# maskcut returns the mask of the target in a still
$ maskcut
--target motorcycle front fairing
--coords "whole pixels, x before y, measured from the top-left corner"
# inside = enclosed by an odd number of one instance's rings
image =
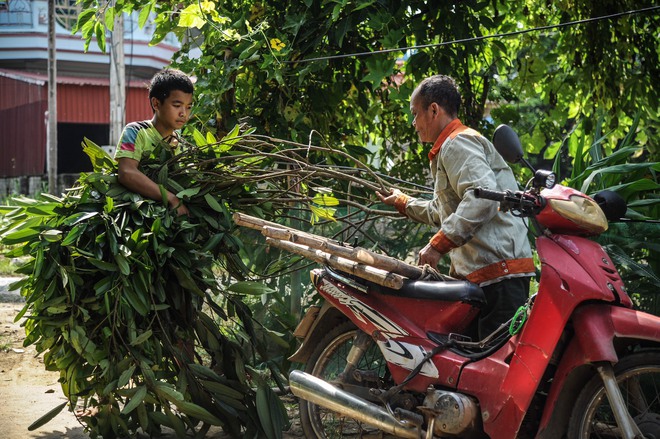
[[[570,415],[571,390],[582,387],[585,381],[584,376],[578,369],[586,365],[591,365],[600,361],[619,362],[619,353],[625,350],[626,346],[637,345],[657,346],[660,342],[660,317],[621,306],[610,306],[603,304],[584,304],[577,308],[572,317],[574,336],[566,348],[553,378],[553,382],[546,400],[546,405],[540,424],[538,437],[550,439],[557,437],[556,427],[564,422]]]
[[[607,219],[596,201],[590,197],[572,188],[560,185],[556,185],[549,189],[545,188],[540,193],[541,209],[534,215],[537,222],[557,234],[580,235],[584,236],[601,234],[608,229]]]
[[[540,286],[528,319],[519,337],[515,341],[515,351],[496,362],[492,360],[475,362],[466,365],[461,374],[458,389],[472,394],[478,398],[484,415],[484,430],[493,437],[515,437],[531,401],[541,381],[562,334],[577,307],[586,302],[597,301],[607,308],[608,304],[630,307],[631,303],[623,288],[623,284],[612,262],[600,245],[585,238],[567,235],[552,235],[538,238],[537,248],[542,264]],[[482,381],[494,375],[503,377],[498,390],[493,392],[493,386],[480,387]],[[502,357],[500,352],[492,358]],[[503,368],[499,372],[492,369]]]

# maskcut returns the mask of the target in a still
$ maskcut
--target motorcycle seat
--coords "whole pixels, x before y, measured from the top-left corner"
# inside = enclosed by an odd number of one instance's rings
[[[433,281],[421,280],[413,280],[407,279],[403,281],[403,285],[401,289],[391,289],[366,280],[361,278],[357,278],[346,273],[340,272],[329,267],[325,267],[325,272],[331,276],[343,282],[348,282],[355,288],[361,289],[365,292],[369,290],[374,290],[382,294],[392,295],[414,299],[433,300],[468,303],[474,306],[480,307],[486,303],[485,295],[480,286],[466,280]]]
[[[472,304],[479,307],[487,302],[482,288],[475,284],[468,281],[459,280],[453,281],[434,281],[412,280],[405,280],[403,286],[400,290],[391,290],[391,294],[395,294],[399,296],[404,296],[410,298],[430,300],[452,301]]]

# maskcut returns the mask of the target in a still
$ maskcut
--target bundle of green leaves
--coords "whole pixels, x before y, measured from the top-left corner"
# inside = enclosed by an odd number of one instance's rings
[[[93,437],[111,438],[131,435],[140,430],[150,435],[166,425],[182,438],[190,431],[201,433],[216,424],[235,437],[279,437],[288,420],[283,405],[270,388],[268,375],[249,366],[248,353],[255,332],[249,309],[241,300],[241,290],[260,287],[244,280],[227,289],[218,280],[218,271],[239,280],[244,279],[246,269],[238,255],[241,242],[233,235],[229,200],[250,197],[251,186],[243,184],[235,175],[237,171],[218,158],[228,155],[239,138],[237,129],[220,142],[204,142],[203,148],[191,144],[176,155],[164,144],[149,158],[141,162],[142,171],[163,187],[177,194],[186,203],[191,215],[179,217],[162,202],[149,200],[129,191],[116,181],[117,163],[99,147],[87,139],[82,145],[93,164],[93,172],[82,174],[76,185],[60,197],[43,194],[38,199],[18,198],[0,209],[4,217],[0,239],[9,249],[7,256],[32,256],[19,272],[25,276],[13,286],[19,288],[27,303],[15,320],[23,318],[26,332],[25,346],[34,344],[48,370],[59,371],[61,387],[68,401],[40,418],[30,428],[42,426],[63,409],[83,411],[80,418]]]

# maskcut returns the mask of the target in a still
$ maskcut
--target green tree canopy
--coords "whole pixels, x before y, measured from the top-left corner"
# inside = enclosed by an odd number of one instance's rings
[[[155,24],[152,44],[174,31],[183,43],[172,64],[197,77],[195,119],[186,132],[199,148],[221,147],[179,174],[173,158],[153,162],[153,177],[167,182],[178,174],[176,192],[198,202],[197,223],[182,222],[167,233],[189,236],[187,252],[171,252],[175,236],[160,237],[161,221],[175,222],[158,203],[141,200],[117,186],[110,168],[81,177],[78,188],[61,199],[27,200],[10,214],[12,223],[2,236],[10,244],[27,244],[14,253],[37,255],[22,270],[30,276],[20,284],[29,298],[27,307],[44,322],[28,324],[28,342],[49,353],[46,363],[63,374],[64,391],[73,402],[80,397],[108,411],[93,422],[93,431],[112,437],[136,430],[155,431],[159,425],[170,425],[182,436],[201,421],[256,436],[278,437],[285,415],[255,364],[244,365],[243,341],[252,340],[264,367],[279,376],[260,335],[287,346],[263,319],[263,335],[256,332],[251,315],[265,316],[258,306],[246,307],[243,297],[218,305],[203,289],[219,292],[210,261],[219,257],[209,242],[226,250],[224,271],[239,278],[252,267],[278,273],[295,261],[245,246],[240,259],[227,211],[241,204],[252,212],[297,220],[301,210],[316,224],[328,219],[330,210],[345,223],[327,223],[327,233],[360,240],[401,258],[428,239],[430,229],[405,221],[372,221],[375,187],[384,184],[377,171],[388,174],[386,182],[423,196],[427,191],[426,154],[410,125],[409,98],[416,83],[430,74],[451,74],[460,84],[464,104],[459,117],[488,135],[498,123],[508,123],[518,130],[533,163],[553,166],[567,183],[588,193],[609,187],[629,200],[629,218],[658,218],[658,24],[660,7],[645,1],[506,2],[469,0],[458,2],[379,0],[241,0],[218,2],[202,0],[84,0],[78,26],[88,45],[94,38],[102,48],[118,13],[136,13],[141,27],[151,18]],[[646,240],[633,224],[634,241],[604,240],[625,270],[651,280],[655,293],[659,284],[657,239]],[[242,326],[230,337],[201,312],[196,324],[167,325],[150,319],[182,308],[182,294],[195,295],[223,319]],[[199,339],[198,347],[213,359],[215,368],[184,367],[186,350],[172,341],[177,332]],[[214,139],[235,139],[237,125],[249,125],[261,138],[241,156]],[[96,321],[113,322],[118,310],[129,317],[124,340],[119,329],[101,330]],[[264,285],[237,283],[234,292],[267,300]],[[228,186],[219,187],[216,173],[200,181],[200,175],[226,169],[225,161],[238,164],[228,176]],[[316,187],[295,171],[302,162],[312,167]],[[263,171],[280,177],[277,190],[263,186]],[[272,138],[288,139],[273,150],[259,151]],[[288,330],[296,321],[285,315],[276,323]],[[94,220],[78,223],[81,205]],[[357,184],[360,173],[368,173],[374,184]],[[229,393],[235,406],[217,405]],[[268,284],[286,292],[288,286],[271,280]],[[283,164],[273,153],[292,153]],[[117,225],[130,216],[134,229]],[[146,294],[105,294],[122,290]],[[284,295],[271,294],[277,307]],[[163,264],[153,264],[140,256],[147,255]],[[166,286],[181,294],[165,295]],[[246,167],[256,172],[244,180]],[[210,196],[213,187],[223,195]]]
[[[481,129],[488,136],[499,123],[507,123],[520,132],[523,144],[535,166],[553,167],[563,181],[576,185],[588,193],[607,188],[618,191],[629,202],[629,217],[658,219],[658,88],[657,81],[660,57],[657,33],[660,7],[651,0],[549,2],[536,0],[508,2],[470,0],[458,2],[379,0],[241,0],[227,1],[84,0],[78,27],[89,43],[94,37],[103,47],[106,27],[111,31],[114,16],[122,11],[137,13],[142,26],[151,16],[156,24],[152,44],[162,40],[169,31],[177,34],[183,45],[172,64],[197,77],[195,122],[199,130],[221,136],[238,122],[248,123],[260,133],[307,144],[330,145],[397,179],[425,187],[428,178],[426,156],[410,124],[409,97],[416,83],[428,75],[439,73],[454,76],[461,87],[464,104],[459,116],[468,124]],[[389,227],[408,239],[393,239],[387,250],[394,256],[405,257],[416,244],[424,243],[430,231],[413,223],[393,222]],[[658,264],[657,249],[641,241],[643,264]],[[318,158],[330,166],[352,166],[343,154],[328,154]],[[521,183],[529,177],[529,171],[520,170]]]
[[[376,163],[401,157],[417,157],[421,154],[409,118],[408,99],[416,82],[433,73],[450,74],[460,83],[464,102],[461,117],[468,124],[490,132],[497,123],[509,123],[519,130],[529,151],[551,160],[560,153],[569,169],[577,153],[576,142],[593,139],[597,129],[608,135],[601,145],[608,153],[615,149],[639,113],[635,136],[644,159],[657,159],[658,93],[656,85],[660,63],[658,51],[658,7],[651,1],[516,2],[476,1],[452,2],[383,0],[212,1],[84,0],[79,26],[85,38],[104,42],[104,30],[119,11],[138,11],[141,26],[152,14],[156,23],[152,44],[161,40],[169,32],[177,33],[183,45],[173,64],[198,77],[196,117],[199,125],[222,134],[242,120],[266,134],[307,143],[318,132],[317,142],[327,141],[358,156],[371,155]],[[400,168],[403,177],[422,179],[419,169]],[[600,116],[603,126],[594,126]]]

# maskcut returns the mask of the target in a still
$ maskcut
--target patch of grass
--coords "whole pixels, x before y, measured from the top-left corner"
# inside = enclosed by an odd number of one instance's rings
[[[9,350],[11,346],[11,344],[4,336],[0,335],[0,351],[4,352]]]
[[[6,257],[5,253],[11,250],[13,246],[4,245],[0,243],[0,276],[15,276],[15,271],[21,264],[16,261]],[[15,193],[7,196],[0,196],[0,206],[9,206],[14,204],[10,198],[18,195]],[[0,229],[1,229],[7,226],[4,215],[0,215]]]

